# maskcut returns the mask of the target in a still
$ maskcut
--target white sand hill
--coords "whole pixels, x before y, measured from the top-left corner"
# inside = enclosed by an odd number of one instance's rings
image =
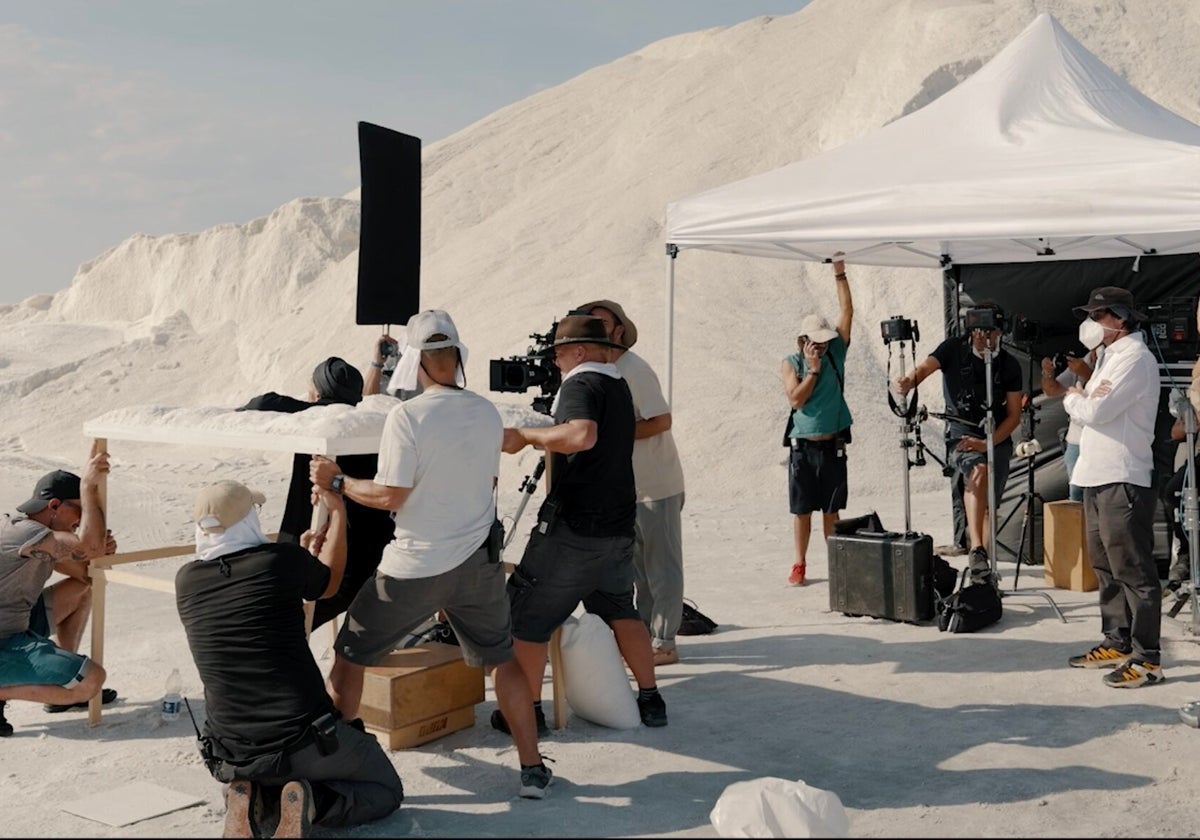
[[[712,836],[707,814],[726,784],[760,776],[800,779],[839,794],[850,813],[852,834],[864,836],[1168,836],[1194,833],[1198,734],[1177,724],[1175,707],[1200,695],[1200,663],[1185,621],[1164,620],[1166,685],[1126,693],[1102,687],[1097,673],[1065,669],[1065,658],[1098,640],[1096,595],[1048,589],[1069,619],[1061,624],[1042,597],[1011,597],[1001,623],[973,637],[829,612],[824,548],[815,547],[808,587],[784,586],[792,551],[780,433],[786,409],[777,371],[806,312],[835,313],[829,266],[684,252],[677,263],[674,429],[689,482],[684,526],[688,594],[722,625],[716,635],[681,639],[682,663],[659,672],[672,723],[664,730],[612,731],[575,719],[543,746],[560,780],[545,803],[516,802],[515,752],[486,722],[491,694],[474,727],[394,758],[410,797],[399,813],[355,836]],[[619,300],[639,326],[638,351],[663,373],[665,309],[662,221],[668,201],[835,147],[920,107],[966,78],[1044,10],[1147,96],[1200,123],[1200,4],[1188,0],[816,0],[796,14],[666,39],[501,110],[424,151],[422,306],[448,308],[471,349],[468,387],[487,394],[487,360],[516,353],[573,305],[599,297]],[[332,353],[364,366],[378,328],[353,324],[359,205],[350,196],[297,198],[262,219],[173,236],[133,236],[85,264],[64,291],[0,307],[0,507],[11,510],[49,468],[79,468],[88,446],[81,424],[104,413],[142,406],[233,406],[267,389],[301,395],[314,364]],[[122,698],[92,730],[80,715],[49,716],[32,703],[9,704],[17,735],[1,742],[0,795],[8,834],[28,836],[215,836],[221,832],[220,787],[202,770],[188,723],[160,724],[155,712],[167,672],[180,666],[191,697],[202,696],[169,595],[114,585],[110,589],[106,665]],[[895,313],[919,320],[926,352],[941,338],[941,280],[937,272],[849,266],[857,311],[845,389],[856,418],[849,514],[877,509],[892,528],[903,525],[896,423],[885,404],[885,354],[877,323]],[[237,477],[267,492],[267,523],[281,513],[290,458],[282,453],[112,442],[111,524],[125,550],[187,541],[193,490],[216,477]],[[143,778],[206,798],[205,804],[116,830],[63,813],[59,802]],[[943,543],[949,537],[947,491],[936,467],[912,472],[914,526]],[[510,512],[536,456],[504,457],[501,508]],[[1020,590],[1042,589],[1040,569],[1021,568]],[[169,578],[180,561],[161,561],[140,570]],[[491,395],[500,403],[528,405],[530,395]],[[1000,564],[1009,589],[1016,569]],[[937,409],[936,385],[922,397]]]

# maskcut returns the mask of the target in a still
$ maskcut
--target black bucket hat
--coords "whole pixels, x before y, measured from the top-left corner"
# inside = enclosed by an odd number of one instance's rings
[[[1147,320],[1147,315],[1134,308],[1134,300],[1131,292],[1121,287],[1107,286],[1093,289],[1086,305],[1074,307],[1072,311],[1077,317],[1084,318],[1088,316],[1093,312],[1103,309],[1111,310],[1120,317],[1130,320],[1141,321]]]

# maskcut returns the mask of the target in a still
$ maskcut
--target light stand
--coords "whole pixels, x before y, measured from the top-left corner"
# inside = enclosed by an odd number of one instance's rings
[[[996,565],[995,547],[996,539],[994,468],[995,459],[994,448],[994,435],[995,421],[992,411],[994,397],[992,367],[994,355],[989,343],[985,341],[983,353],[986,381],[986,402],[983,427],[986,435],[988,472],[987,483],[989,541],[988,554],[991,581],[1002,598],[1028,594],[1039,595],[1045,598],[1063,623],[1067,623],[1065,617],[1055,602],[1047,593],[1039,591],[1029,592],[1019,592],[1015,590],[1008,592],[1001,591],[999,584],[1000,579]],[[1020,558],[1018,554],[1018,572]]]
[[[922,405],[919,409],[917,393],[915,386],[905,406],[901,407],[892,397],[889,384],[888,397],[889,405],[893,413],[901,419],[900,432],[900,447],[902,462],[905,531],[904,536],[911,537],[914,533],[911,527],[911,496],[909,470],[914,466],[923,466],[925,449],[921,440],[919,423],[927,416]],[[905,342],[911,342],[911,353],[915,367],[916,343],[919,337],[919,328],[916,323],[897,315],[881,324],[883,339],[888,349],[888,380],[891,381],[892,342],[899,343],[899,379],[905,378]],[[910,461],[908,450],[916,447],[916,461]]]

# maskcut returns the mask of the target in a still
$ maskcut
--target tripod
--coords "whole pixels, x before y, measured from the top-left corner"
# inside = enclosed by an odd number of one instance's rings
[[[1002,531],[1019,509],[1023,511],[1022,525],[1016,552],[1002,543],[997,543],[1015,556],[1016,563],[1012,589],[1016,590],[1023,554],[1029,563],[1034,563],[1036,501],[1044,506],[1045,500],[1035,488],[1036,455],[1043,451],[1033,432],[1040,421],[1035,417],[1039,409],[1027,395],[1023,401],[1021,427],[1025,440],[1016,447],[1016,454],[1026,459],[1027,477],[1026,488],[999,526],[997,530]],[[1032,347],[1027,352],[1029,360],[1029,383],[1033,382],[1034,365]],[[1025,536],[1029,533],[1028,554],[1025,554]]]
[[[1067,623],[1065,617],[1055,602],[1047,593],[1039,591],[1029,592],[1017,592],[1015,575],[1013,590],[1006,592],[1000,591],[995,552],[997,528],[995,516],[996,507],[994,473],[995,454],[994,447],[995,419],[991,409],[994,397],[993,386],[993,361],[994,353],[989,344],[985,342],[983,356],[985,366],[987,407],[984,417],[984,428],[986,436],[988,473],[987,480],[989,543],[988,561],[991,568],[991,575],[993,582],[1002,598],[1023,595],[1039,595],[1045,598],[1063,623]],[[1031,492],[1026,500],[1027,510],[1031,515],[1034,497],[1033,484],[1032,456],[1030,459],[1029,488]],[[1020,553],[1017,557],[1017,573],[1019,576]],[[1022,543],[1024,539],[1025,523],[1023,523],[1022,534]]]

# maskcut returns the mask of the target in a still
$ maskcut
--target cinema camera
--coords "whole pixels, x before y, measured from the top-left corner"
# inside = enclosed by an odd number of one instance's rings
[[[561,373],[553,361],[552,351],[554,336],[558,324],[556,320],[546,334],[533,333],[528,336],[535,342],[527,350],[526,354],[490,361],[490,389],[499,392],[523,393],[532,387],[539,387],[542,393],[532,400],[534,410],[547,415],[551,414],[551,405],[562,380]]]
[[[889,344],[894,341],[919,341],[919,328],[917,322],[900,316],[894,316],[881,322],[881,332],[884,343]]]

